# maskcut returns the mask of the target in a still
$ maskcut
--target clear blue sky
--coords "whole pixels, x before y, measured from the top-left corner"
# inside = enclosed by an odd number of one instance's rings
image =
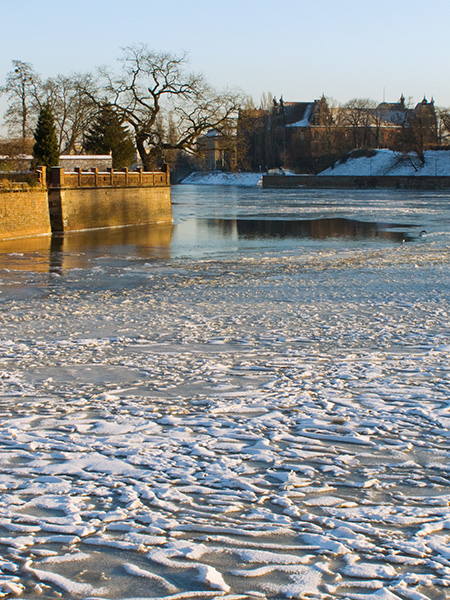
[[[437,105],[450,106],[450,43],[447,30],[450,19],[450,0],[372,0],[285,0],[281,2],[261,0],[229,0],[222,2],[207,0],[148,0],[129,2],[114,0],[41,0],[0,0],[0,85],[4,81],[14,59],[32,63],[36,71],[44,77],[92,70],[99,65],[114,65],[123,47],[137,43],[145,43],[155,51],[189,52],[192,70],[202,72],[215,87],[239,87],[258,103],[263,92],[269,92],[288,101],[305,101],[320,97],[322,93],[343,102],[355,97],[368,97],[381,102],[385,90],[386,100],[394,101],[402,94],[417,101],[434,96]],[[1,117],[5,108],[4,99],[0,103]]]

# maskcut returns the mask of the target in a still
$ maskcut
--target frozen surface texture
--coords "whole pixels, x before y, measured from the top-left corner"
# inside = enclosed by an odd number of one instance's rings
[[[352,213],[406,218],[427,234],[410,243],[308,242],[264,239],[249,249],[239,248],[239,240],[230,241],[235,250],[194,258],[179,249],[171,258],[157,259],[132,246],[118,259],[111,248],[90,256],[84,268],[45,273],[4,271],[0,297],[0,596],[84,598],[259,599],[443,600],[450,595],[450,299],[448,210],[446,197],[394,195],[379,207],[376,195],[353,196]],[[175,192],[179,223],[194,212],[224,214],[223,200],[204,196],[194,210],[191,190]],[[280,213],[303,217],[310,212],[290,194],[277,195]],[[317,214],[328,198],[321,195],[314,210]],[[346,214],[344,198],[336,212]]]

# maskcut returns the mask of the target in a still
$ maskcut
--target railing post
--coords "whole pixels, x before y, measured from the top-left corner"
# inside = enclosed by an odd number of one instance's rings
[[[128,187],[128,170],[129,172],[128,168],[125,167],[123,170],[125,174],[125,186]]]
[[[165,182],[166,180],[166,185],[169,185],[170,183],[170,167],[169,163],[166,163],[163,165],[161,170],[166,173]]]
[[[143,169],[141,166],[139,169],[138,167],[139,177],[139,183],[140,187],[142,185],[143,173]]]
[[[96,168],[92,168],[91,171],[94,175],[94,187],[98,187],[98,168],[94,167]]]
[[[113,187],[113,179],[114,169],[112,168],[108,168],[107,170],[110,174],[110,186]]]
[[[76,174],[77,172],[78,180],[78,187],[81,187],[82,185],[82,168],[76,166],[74,170]]]
[[[47,185],[46,184],[47,174],[47,170],[46,166],[42,166],[37,168],[38,178],[39,184],[43,186]]]

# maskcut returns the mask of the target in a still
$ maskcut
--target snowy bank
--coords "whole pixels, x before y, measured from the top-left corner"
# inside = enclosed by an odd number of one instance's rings
[[[208,185],[230,185],[246,187],[261,185],[262,179],[262,173],[240,173],[218,172],[194,172],[181,182],[183,184]]]
[[[423,165],[419,159],[414,153],[405,154],[385,149],[374,151],[375,155],[370,157],[364,156],[354,158],[350,157],[344,162],[337,162],[334,166],[327,169],[319,174],[325,176],[427,176],[450,176],[450,151],[438,150],[440,151],[427,151],[424,153],[425,161]]]

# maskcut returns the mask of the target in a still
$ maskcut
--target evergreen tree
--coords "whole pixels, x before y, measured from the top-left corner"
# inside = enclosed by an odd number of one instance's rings
[[[34,135],[35,143],[33,147],[33,155],[38,166],[45,166],[48,168],[59,165],[59,149],[53,115],[49,104],[47,103],[41,108],[36,129]]]
[[[101,108],[96,118],[87,132],[83,146],[85,151],[91,154],[105,154],[112,153],[112,166],[116,169],[121,169],[125,167],[129,167],[133,162],[135,158],[135,148],[130,134],[113,109],[110,104],[104,104]]]

